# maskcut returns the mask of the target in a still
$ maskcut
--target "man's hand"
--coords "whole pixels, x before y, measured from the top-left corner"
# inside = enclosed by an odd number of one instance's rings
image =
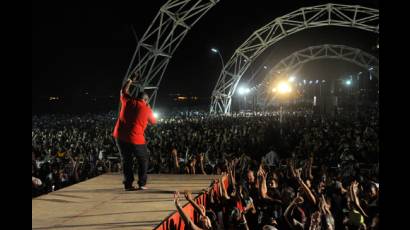
[[[297,169],[295,171],[295,176],[297,179],[301,179],[301,170]]]
[[[123,86],[121,90],[122,92],[123,93],[128,95],[129,94],[129,90],[130,86],[133,81],[130,79],[129,78]]]
[[[179,203],[179,199],[180,193],[176,191],[174,194],[174,203],[177,205],[181,205]]]
[[[187,200],[193,200],[192,193],[188,191],[186,191],[185,190],[184,195]]]
[[[358,189],[359,183],[357,181],[353,181],[352,184],[352,191],[354,195],[357,195],[358,191]]]
[[[176,158],[177,156],[177,151],[174,147],[174,149],[172,149],[171,153],[172,157]]]
[[[133,81],[135,82],[137,80],[138,76],[138,74],[134,74],[134,76],[132,80]]]

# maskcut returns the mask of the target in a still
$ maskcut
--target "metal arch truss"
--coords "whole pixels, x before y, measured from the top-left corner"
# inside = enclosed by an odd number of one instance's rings
[[[268,72],[262,82],[251,89],[257,91],[257,98],[261,99],[260,101],[264,100],[262,103],[266,105],[269,100],[270,92],[270,86],[278,75],[282,75],[286,73],[290,74],[293,71],[299,68],[304,64],[319,59],[335,59],[347,61],[363,68],[369,71],[378,79],[379,75],[379,60],[374,56],[359,49],[343,45],[323,44],[325,45],[312,46],[295,52],[283,59]]]
[[[142,37],[138,42],[137,47],[133,55],[130,65],[124,78],[123,83],[130,77],[137,76],[137,83],[134,84],[130,91],[133,96],[137,95],[140,90],[149,91],[150,97],[149,102],[154,109],[158,89],[169,61],[177,48],[185,36],[198,20],[212,8],[220,0],[168,0],[161,8],[148,28]]]
[[[310,28],[328,26],[350,27],[372,32],[379,33],[379,10],[356,5],[325,4],[316,6],[301,8],[286,15],[277,18],[261,28],[253,32],[251,36],[238,48],[222,70],[212,94],[210,113],[229,113],[231,104],[232,97],[242,76],[251,64],[264,50],[278,41],[294,33]]]

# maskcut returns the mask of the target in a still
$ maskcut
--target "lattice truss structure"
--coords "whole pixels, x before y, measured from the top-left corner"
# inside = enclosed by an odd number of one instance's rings
[[[312,46],[295,52],[283,59],[272,68],[270,70],[265,76],[261,83],[258,84],[251,88],[251,92],[257,94],[258,104],[265,104],[270,101],[271,95],[270,90],[271,90],[276,78],[284,76],[289,76],[303,65],[314,60],[325,59],[335,59],[347,61],[365,69],[378,79],[379,73],[379,60],[374,56],[359,49],[343,45],[323,44],[325,45]]]
[[[255,59],[267,48],[285,37],[305,29],[317,27],[328,26],[350,27],[372,32],[379,33],[379,10],[356,5],[327,4],[309,7],[304,7],[283,16],[277,18],[261,28],[253,32],[251,36],[238,48],[222,70],[212,94],[210,113],[229,113],[231,105],[232,97],[242,76]]]
[[[150,104],[154,109],[158,89],[170,59],[188,32],[202,16],[206,14],[220,0],[169,0],[162,6],[152,22],[141,38],[138,42],[136,50],[133,55],[130,65],[124,78],[123,83],[129,78],[133,78],[137,76],[138,83],[134,84],[130,91],[134,97],[140,90],[148,91],[150,98]]]

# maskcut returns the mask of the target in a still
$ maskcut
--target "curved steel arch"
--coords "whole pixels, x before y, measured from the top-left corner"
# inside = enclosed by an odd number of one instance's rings
[[[138,42],[137,46],[126,74],[123,80],[123,84],[129,78],[134,75],[138,76],[138,83],[134,84],[130,94],[135,95],[142,90],[152,90],[149,101],[154,109],[158,89],[164,73],[169,62],[173,54],[185,36],[198,20],[220,0],[168,0],[161,8],[148,28],[142,37]]]
[[[327,26],[351,27],[376,33],[379,33],[379,10],[356,5],[326,4],[309,7],[304,7],[283,16],[277,18],[261,28],[257,30],[238,48],[222,70],[212,94],[212,98],[210,110],[211,113],[229,113],[231,104],[232,97],[242,76],[254,60],[267,48],[283,38],[292,34],[308,28]]]
[[[258,92],[258,98],[265,98],[265,103],[267,100],[267,95],[269,95],[269,86],[271,81],[274,80],[275,76],[279,74],[288,73],[304,64],[315,60],[324,59],[334,59],[343,60],[357,65],[371,72],[375,77],[379,78],[379,60],[374,56],[366,52],[359,49],[343,45],[323,44],[324,45],[312,46],[295,52],[283,59],[272,68],[269,71],[262,82],[252,88]]]

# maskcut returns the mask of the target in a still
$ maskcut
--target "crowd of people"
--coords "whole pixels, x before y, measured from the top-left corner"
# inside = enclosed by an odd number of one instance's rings
[[[241,228],[260,229],[264,226],[268,229],[319,229],[319,225],[326,229],[340,229],[340,226],[361,227],[378,226],[378,162],[379,150],[378,137],[379,117],[377,109],[370,109],[356,114],[344,113],[331,117],[318,115],[304,111],[287,111],[281,123],[277,113],[233,114],[229,116],[214,116],[198,112],[180,113],[162,117],[156,126],[148,127],[146,132],[149,154],[149,173],[226,174],[229,181],[228,191],[221,191],[210,196],[211,205],[207,211],[197,209],[199,214],[207,213],[198,221],[186,220],[205,229],[234,229]],[[33,153],[32,180],[34,197],[92,177],[108,171],[119,171],[121,167],[118,150],[111,135],[116,119],[116,112],[102,114],[68,115],[55,115],[33,116],[32,139]],[[240,211],[235,204],[240,201],[246,208]]]
[[[106,114],[64,115],[54,115],[32,116],[32,197],[60,189],[67,186],[93,177],[109,171],[119,171],[121,167],[119,156],[114,153],[118,153],[111,136],[110,126],[112,130],[114,114],[115,113],[111,112]]]
[[[194,207],[194,217],[192,220],[182,209],[178,192],[174,195],[174,200],[177,210],[188,229],[308,229],[312,230],[323,229],[329,230],[340,229],[379,229],[379,209],[378,205],[379,193],[379,185],[376,172],[365,172],[357,171],[345,176],[343,170],[330,168],[323,164],[319,164],[315,161],[320,158],[313,154],[307,154],[304,164],[293,158],[283,159],[283,165],[275,166],[269,165],[262,161],[255,161],[246,156],[236,157],[225,160],[222,171],[223,178],[212,183],[218,183],[218,190],[214,191],[212,184],[206,195],[206,207],[196,204],[189,191],[185,191],[185,197]],[[228,180],[228,187],[224,187],[224,180]]]
[[[220,191],[209,190],[207,194],[207,208],[195,205],[189,193],[185,194],[186,199],[195,207],[195,218],[190,220],[179,204],[179,194],[175,194],[175,206],[189,229],[379,229],[379,213],[378,200],[379,196],[378,159],[379,154],[378,125],[378,111],[373,109],[357,114],[341,114],[337,117],[327,118],[305,113],[287,113],[282,124],[277,121],[277,116],[271,113],[247,116],[219,117],[209,117],[200,121],[212,128],[211,135],[205,136],[211,145],[207,145],[209,158],[204,154],[205,148],[194,148],[199,153],[186,160],[180,158],[177,149],[182,147],[172,147],[170,162],[174,162],[174,172],[184,173],[213,173],[225,175],[229,183],[227,190],[223,185],[222,180],[213,182],[219,184]],[[225,135],[223,125],[228,129],[227,138],[220,142],[217,134]],[[206,126],[201,126],[199,133],[206,133]],[[185,168],[179,165],[185,162]],[[235,125],[240,127],[238,132]],[[188,134],[192,132],[188,128]],[[222,148],[218,149],[220,143]]]

